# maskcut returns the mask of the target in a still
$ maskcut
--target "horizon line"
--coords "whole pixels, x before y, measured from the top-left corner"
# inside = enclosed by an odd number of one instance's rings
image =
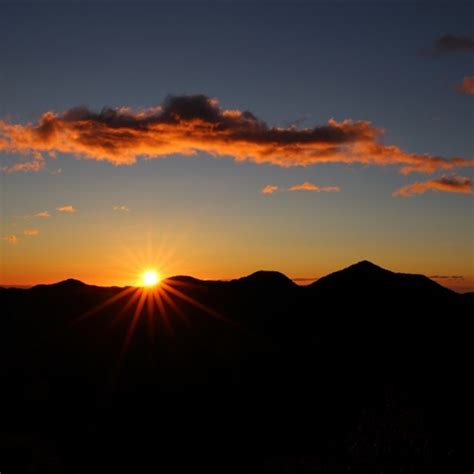
[[[187,274],[175,274],[162,279],[166,280],[179,277],[186,277],[205,282],[229,282],[248,277],[256,273],[262,272],[267,273],[277,273],[287,278],[298,286],[303,287],[315,282],[326,276],[362,263],[367,263],[389,272],[410,275],[421,275],[426,277],[443,287],[460,294],[470,293],[474,292],[474,287],[464,286],[459,286],[455,287],[451,286],[446,286],[443,282],[450,281],[464,281],[463,277],[458,275],[453,277],[445,275],[425,275],[421,273],[413,273],[397,272],[390,270],[384,268],[367,260],[362,260],[353,264],[334,271],[322,276],[316,277],[290,277],[284,273],[276,270],[258,270],[238,277],[228,278],[220,278],[206,279],[200,278]],[[93,286],[101,288],[128,288],[132,287],[139,288],[142,286],[133,284],[125,285],[117,285],[113,284],[101,285],[88,283],[78,278],[71,277],[48,283],[36,283],[24,284],[6,283],[0,284],[0,288],[7,289],[22,289],[26,290],[39,286],[52,286],[64,282],[72,280],[79,282],[87,286]]]

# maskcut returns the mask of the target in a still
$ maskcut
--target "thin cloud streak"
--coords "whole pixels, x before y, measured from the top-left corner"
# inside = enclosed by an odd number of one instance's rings
[[[261,191],[262,194],[272,194],[278,192],[298,192],[302,191],[317,192],[340,192],[341,188],[338,186],[319,186],[309,182],[304,182],[304,183],[293,185],[287,188],[281,188],[276,185],[266,185]]]
[[[46,211],[42,211],[37,213],[32,217],[43,218],[47,218],[51,217],[51,213],[50,215],[49,211],[45,210]]]
[[[23,233],[24,233],[25,236],[27,236],[31,237],[39,235],[39,230],[37,229],[25,229]]]
[[[16,153],[32,159],[9,168],[6,172],[21,171],[37,171],[43,167],[46,156],[55,157],[57,153],[67,153],[79,158],[109,162],[115,165],[132,165],[139,158],[154,159],[178,154],[188,156],[203,152],[219,157],[226,156],[238,161],[248,161],[259,164],[271,164],[283,167],[306,166],[322,163],[362,164],[384,166],[398,166],[404,175],[414,172],[425,173],[474,166],[474,159],[448,158],[426,154],[415,154],[406,152],[394,145],[385,145],[380,141],[384,131],[367,121],[341,120],[329,119],[327,123],[310,128],[282,127],[271,127],[248,111],[222,109],[217,100],[201,95],[189,96],[169,96],[161,106],[140,110],[126,108],[105,108],[97,113],[83,107],[70,109],[60,114],[50,111],[42,115],[36,124],[14,124],[0,120],[0,151]]]
[[[299,191],[322,192],[340,192],[341,190],[339,186],[318,186],[312,183],[308,182],[304,182],[304,183],[292,186],[287,190],[292,192]]]
[[[460,280],[464,280],[464,276],[460,275],[430,275],[429,278],[434,279],[445,279]]]
[[[392,195],[396,197],[409,197],[418,194],[423,194],[428,191],[431,190],[439,192],[444,192],[468,194],[473,194],[472,181],[470,178],[455,175],[447,176],[449,175],[444,175],[437,179],[421,182],[416,182],[402,187],[395,191]]]
[[[71,205],[65,205],[63,206],[57,207],[56,210],[60,212],[69,213],[75,213],[76,211],[76,209]]]

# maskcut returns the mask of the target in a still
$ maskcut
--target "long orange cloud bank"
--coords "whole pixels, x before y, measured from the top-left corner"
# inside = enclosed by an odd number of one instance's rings
[[[417,194],[424,194],[426,191],[431,190],[443,192],[459,193],[468,194],[473,194],[472,181],[470,178],[455,175],[449,176],[445,175],[440,178],[422,182],[417,182],[404,186],[393,193],[393,196],[399,196],[408,197]]]
[[[51,111],[44,113],[36,124],[14,124],[0,120],[0,151],[15,153],[28,157],[30,161],[22,161],[9,167],[3,167],[4,171],[34,171],[43,168],[46,154],[54,157],[58,153],[68,153],[80,158],[111,162],[116,165],[133,164],[140,157],[151,159],[177,154],[192,155],[198,152],[205,152],[215,156],[229,156],[238,161],[248,160],[257,163],[269,163],[284,167],[313,165],[319,163],[355,163],[379,165],[397,165],[404,174],[414,172],[431,173],[437,170],[450,170],[454,168],[474,166],[474,159],[448,158],[408,153],[393,145],[384,145],[378,141],[384,132],[367,121],[344,120],[340,122],[330,119],[326,124],[311,128],[271,127],[248,111],[224,110],[216,100],[202,95],[189,96],[169,96],[161,106],[142,110],[134,110],[127,108],[106,108],[97,113],[83,107],[70,109],[60,114]]]

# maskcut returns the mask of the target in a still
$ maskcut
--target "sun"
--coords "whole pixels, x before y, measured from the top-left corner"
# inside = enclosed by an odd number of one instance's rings
[[[148,270],[143,274],[142,279],[142,283],[144,287],[152,287],[158,284],[160,280],[159,274],[156,271],[152,270]]]

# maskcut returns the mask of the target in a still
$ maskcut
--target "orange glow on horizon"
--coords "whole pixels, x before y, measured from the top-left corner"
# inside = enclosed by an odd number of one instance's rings
[[[94,240],[94,246],[88,245],[77,231],[70,235],[70,245],[55,247],[56,259],[51,259],[50,252],[38,252],[39,247],[44,249],[55,243],[42,242],[47,231],[34,238],[21,237],[17,246],[0,239],[0,251],[3,260],[0,266],[0,287],[28,287],[40,284],[53,284],[71,277],[90,285],[140,288],[148,293],[152,288],[160,289],[169,283],[169,276],[188,275],[201,280],[229,280],[242,277],[260,269],[266,269],[279,271],[301,283],[307,279],[316,279],[345,267],[363,258],[370,260],[384,268],[403,273],[423,273],[442,285],[459,292],[474,292],[474,276],[468,260],[453,263],[447,258],[431,262],[415,251],[416,247],[409,249],[401,256],[394,252],[389,254],[390,247],[385,247],[374,253],[368,245],[353,256],[335,255],[332,259],[322,260],[317,253],[317,247],[309,253],[314,257],[301,259],[301,250],[292,248],[276,262],[272,252],[264,248],[262,252],[249,254],[246,244],[235,241],[232,258],[223,249],[210,253],[206,245],[216,245],[216,240],[198,240],[191,238],[197,233],[192,221],[183,226],[175,226],[169,229],[143,231],[144,222],[139,225],[139,235],[134,239],[118,235]],[[146,282],[144,277],[147,272],[156,272],[157,282],[152,278]]]

